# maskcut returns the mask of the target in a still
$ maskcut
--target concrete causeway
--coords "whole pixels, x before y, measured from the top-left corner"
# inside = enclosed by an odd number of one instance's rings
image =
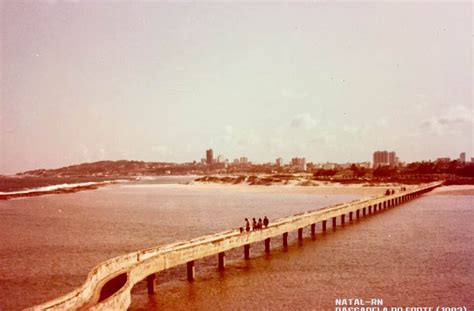
[[[156,273],[167,269],[186,264],[188,281],[194,281],[194,261],[204,257],[217,255],[217,265],[220,270],[225,270],[225,251],[244,246],[244,260],[250,260],[250,244],[265,241],[265,252],[270,252],[270,240],[281,235],[284,248],[288,245],[288,232],[297,231],[299,240],[303,240],[303,228],[310,226],[312,239],[316,237],[316,224],[320,223],[324,232],[327,228],[329,220],[331,226],[336,227],[338,216],[341,224],[354,219],[375,214],[385,209],[396,206],[411,200],[441,185],[442,181],[408,188],[404,191],[397,190],[394,194],[375,197],[339,204],[270,221],[270,226],[264,229],[241,233],[239,229],[231,230],[201,237],[190,240],[142,250],[113,258],[97,265],[88,275],[85,282],[79,287],[66,295],[39,305],[33,306],[28,310],[60,310],[69,309],[114,310],[126,310],[131,302],[131,290],[136,283],[146,280],[149,294],[153,294],[155,290],[155,277]]]

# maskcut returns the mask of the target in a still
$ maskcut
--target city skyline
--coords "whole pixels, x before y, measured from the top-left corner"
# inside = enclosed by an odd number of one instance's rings
[[[297,165],[306,166],[306,163],[310,163],[323,164],[327,163],[338,164],[346,164],[351,163],[355,164],[360,163],[371,163],[375,169],[379,166],[397,166],[403,163],[410,163],[399,159],[396,151],[378,150],[372,152],[372,161],[365,161],[353,162],[349,161],[343,162],[335,162],[330,160],[319,162],[315,162],[306,159],[305,155],[296,155],[286,161],[282,157],[278,157],[272,160],[260,162],[255,162],[242,155],[239,157],[230,158],[220,154],[214,158],[213,156],[214,150],[210,148],[206,150],[205,158],[201,158],[201,163],[209,165],[216,163],[251,163],[262,164],[275,163],[276,166],[289,165]],[[459,156],[453,158],[444,156],[432,158],[412,162],[421,162],[432,161],[434,162],[442,160],[446,161],[457,160],[462,163],[466,163],[466,152],[462,152],[457,155]],[[188,164],[194,161],[187,161]],[[194,160],[195,163],[200,161]],[[473,157],[471,157],[471,163],[472,162]]]
[[[440,157],[433,159],[425,159],[421,161],[411,162],[401,161],[395,151],[378,150],[372,153],[372,157],[373,161],[347,162],[339,162],[331,161],[315,162],[308,160],[303,156],[296,156],[286,161],[281,157],[268,161],[259,162],[250,160],[243,155],[232,160],[220,154],[214,157],[214,150],[211,148],[205,150],[204,157],[199,160],[193,160],[182,162],[161,161],[165,163],[176,165],[203,165],[211,167],[218,165],[225,165],[220,168],[226,168],[235,165],[243,167],[261,166],[274,166],[277,168],[289,168],[296,169],[300,171],[329,170],[345,168],[349,168],[354,165],[357,167],[362,167],[367,169],[371,168],[375,170],[380,167],[402,168],[411,163],[426,163],[430,162],[435,163],[447,163],[453,161],[457,161],[462,164],[468,164],[465,151],[460,153],[457,158],[445,157]],[[61,169],[84,163],[75,163],[70,166],[59,167],[51,169]],[[44,169],[48,170],[48,168],[39,168],[31,171],[36,171]],[[472,157],[470,162],[474,163],[474,157]],[[137,161],[135,160],[128,160],[122,159],[122,161]],[[147,161],[150,163],[157,163],[154,161]],[[15,172],[18,173],[25,173],[23,172]]]
[[[201,159],[203,146],[217,150],[231,160],[243,156],[260,163],[303,156],[310,162],[370,162],[374,150],[395,150],[403,161],[410,162],[447,157],[456,158],[464,151],[469,159],[474,154],[473,133],[471,3],[371,3],[359,4],[337,3],[206,3],[135,3],[23,2],[3,1],[0,6],[2,22],[1,38],[0,175],[41,168],[55,168],[79,163],[118,159],[181,163]]]

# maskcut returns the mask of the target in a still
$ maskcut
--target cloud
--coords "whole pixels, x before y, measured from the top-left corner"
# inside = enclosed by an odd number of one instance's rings
[[[303,92],[299,92],[287,89],[282,89],[281,92],[281,96],[286,98],[289,99],[303,99],[309,96],[308,92],[304,91]]]
[[[336,142],[336,136],[334,133],[327,130],[323,130],[317,132],[316,136],[307,141],[307,143],[312,144],[319,145],[323,145],[332,144]]]
[[[450,106],[442,115],[432,116],[421,121],[420,126],[420,130],[423,132],[427,132],[434,135],[448,134],[452,134],[462,132],[464,128],[470,127],[472,130],[473,122],[472,117],[473,111],[462,105]]]
[[[174,155],[173,154],[172,150],[165,146],[161,145],[155,145],[151,147],[152,152],[156,155],[164,159],[172,158],[170,157]]]
[[[87,162],[100,161],[105,159],[107,154],[106,150],[104,148],[92,149],[85,145],[80,145],[82,155],[80,161],[85,162]]]
[[[312,117],[309,113],[302,113],[295,116],[291,119],[290,126],[294,128],[302,128],[306,130],[310,130],[314,128],[316,126],[317,122]]]
[[[388,118],[385,116],[381,116],[383,117],[378,118],[376,124],[380,127],[384,127],[388,125]]]
[[[342,131],[354,136],[365,135],[369,133],[372,129],[372,126],[367,124],[362,125],[364,126],[348,125],[347,124],[342,127]]]
[[[217,135],[209,140],[208,145],[220,154],[230,157],[241,155],[243,153],[255,150],[257,148],[263,144],[262,135],[251,129],[243,130],[235,129],[230,125],[226,125]]]

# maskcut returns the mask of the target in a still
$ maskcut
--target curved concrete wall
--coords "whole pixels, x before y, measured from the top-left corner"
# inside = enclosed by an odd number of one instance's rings
[[[402,203],[432,189],[442,184],[438,182],[408,189],[408,190],[390,195],[355,201],[343,204],[339,204],[275,220],[266,229],[241,233],[237,229],[206,236],[190,240],[147,249],[116,257],[99,264],[89,273],[84,284],[75,290],[63,296],[40,305],[34,306],[30,310],[43,310],[88,308],[92,310],[126,310],[131,302],[131,290],[134,285],[154,273],[184,264],[188,262],[212,255],[245,245],[261,241],[323,221],[365,208],[377,206],[378,208],[388,206],[389,201],[391,206],[396,202]],[[114,277],[123,272],[127,272],[127,281],[121,289],[103,301],[98,302],[101,286]]]

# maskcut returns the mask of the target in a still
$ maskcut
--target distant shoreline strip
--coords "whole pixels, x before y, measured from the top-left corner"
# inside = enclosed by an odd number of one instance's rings
[[[19,191],[9,192],[0,192],[0,200],[7,200],[16,198],[37,196],[53,194],[58,194],[73,193],[81,191],[90,190],[95,190],[101,187],[120,182],[121,181],[106,181],[102,182],[91,182],[72,184],[65,184],[49,186],[31,189]]]

